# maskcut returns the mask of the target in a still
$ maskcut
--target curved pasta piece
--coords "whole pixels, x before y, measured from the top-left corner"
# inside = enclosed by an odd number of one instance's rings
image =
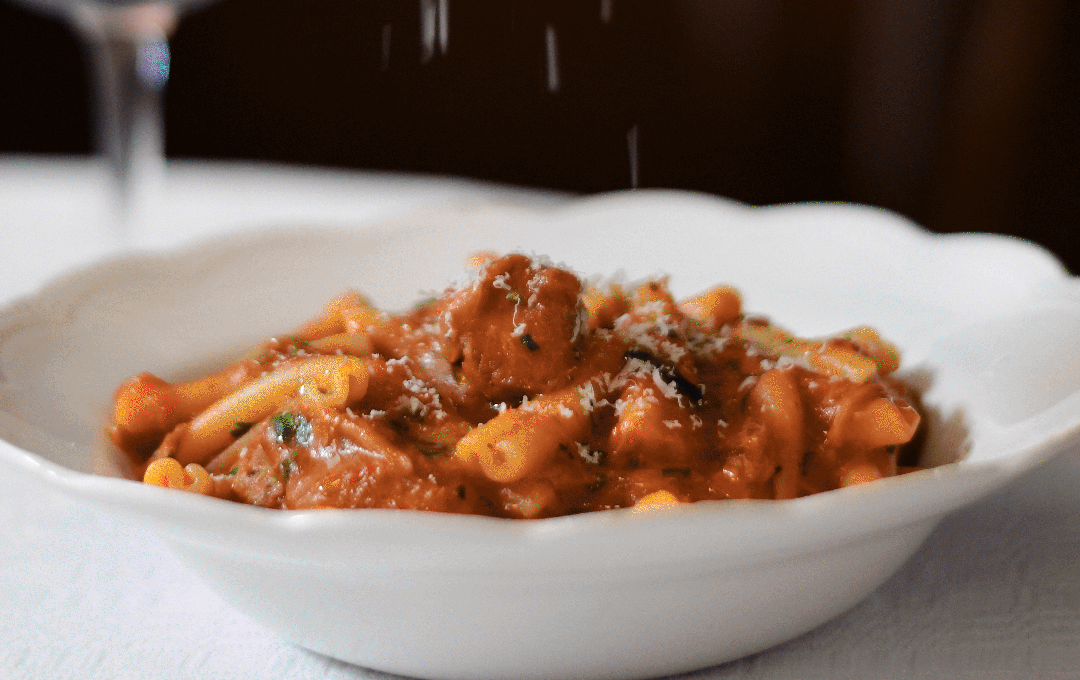
[[[652,511],[675,507],[680,504],[679,499],[669,491],[665,490],[659,490],[650,493],[641,498],[632,506],[634,511],[640,512],[645,511]]]
[[[507,410],[473,429],[456,443],[454,457],[469,466],[477,466],[492,482],[507,483],[517,481],[540,469],[558,450],[559,445],[573,442],[587,434],[591,421],[582,404],[583,391],[576,387],[548,395],[544,395],[517,408]]]
[[[341,333],[363,334],[367,328],[382,318],[382,313],[361,293],[354,291],[347,291],[328,302],[322,315],[308,322],[295,332],[299,340],[310,341]]]
[[[885,476],[879,467],[869,462],[855,464],[842,469],[839,482],[839,487],[846,487],[878,480]]]
[[[846,451],[839,466],[834,473],[833,484],[843,487],[897,474],[897,455],[895,447],[910,442],[919,427],[920,417],[914,407],[903,399],[887,394],[881,385],[869,384],[850,392],[837,406],[833,420],[826,434],[826,444],[832,452]],[[851,452],[860,452],[855,457]]]
[[[322,353],[333,353],[337,352],[354,356],[365,356],[371,353],[371,342],[367,335],[347,332],[343,332],[315,339],[306,344],[307,349]]]
[[[898,369],[900,362],[900,355],[897,349],[892,344],[880,337],[876,330],[870,327],[857,327],[846,332],[841,336],[854,343],[861,349],[873,360],[882,376],[886,376]]]
[[[610,434],[608,453],[613,463],[625,465],[631,459],[653,463],[662,462],[669,465],[685,465],[693,458],[692,441],[683,434],[692,427],[691,412],[679,404],[679,395],[665,394],[657,386],[663,382],[657,371],[655,378],[650,374],[629,379],[619,395],[617,402],[619,410]]]
[[[770,355],[785,356],[801,363],[808,368],[824,375],[840,377],[855,383],[866,383],[876,375],[885,375],[897,367],[899,355],[893,347],[879,338],[874,330],[867,327],[851,330],[843,337],[868,352],[864,355],[846,343],[838,343],[834,340],[810,340],[799,338],[779,327],[758,321],[742,323],[736,330],[735,335],[756,345]]]
[[[758,346],[768,354],[778,356],[798,357],[810,351],[818,348],[821,344],[799,338],[779,327],[758,319],[747,319],[735,329],[734,336],[752,343]]]
[[[904,444],[912,439],[920,421],[918,413],[908,404],[899,405],[889,398],[881,397],[873,400],[852,413],[845,423],[846,428],[843,432],[843,438],[850,441],[857,441],[870,448]]]
[[[774,478],[775,498],[795,498],[798,494],[799,463],[804,447],[804,417],[802,401],[794,379],[789,371],[773,369],[762,374],[750,393],[751,403],[760,409],[769,448],[779,468]]]
[[[143,477],[143,482],[148,484],[188,491],[201,494],[208,494],[211,489],[211,480],[208,471],[200,465],[192,463],[184,467],[174,458],[167,457],[154,460],[147,468]]]
[[[220,372],[182,383],[169,383],[149,373],[142,373],[125,380],[114,392],[113,437],[120,446],[159,438],[180,423],[191,418],[225,395],[250,381],[258,369],[255,361],[242,361]]]
[[[805,353],[805,358],[809,366],[814,370],[820,373],[841,377],[855,383],[865,383],[875,376],[878,370],[877,364],[871,359],[853,350],[848,349],[829,343],[825,343],[819,349]]]
[[[687,315],[697,319],[710,330],[718,330],[725,325],[735,323],[742,314],[742,303],[741,296],[737,289],[726,285],[715,287],[679,303],[680,310]]]
[[[362,398],[367,389],[368,371],[362,359],[345,356],[312,356],[283,365],[249,383],[237,391],[217,401],[193,419],[177,445],[175,457],[182,463],[204,463],[232,443],[237,424],[260,422],[277,410],[286,399],[296,395],[324,407],[343,407]]]

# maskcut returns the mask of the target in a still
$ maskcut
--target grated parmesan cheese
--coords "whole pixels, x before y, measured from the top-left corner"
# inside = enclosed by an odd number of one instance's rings
[[[578,453],[581,458],[590,463],[596,465],[600,464],[602,456],[602,452],[592,452],[588,446],[580,443],[576,443],[578,449]]]
[[[507,281],[509,277],[509,272],[500,274],[495,277],[492,282],[493,287],[506,290],[512,290],[512,288]]]
[[[418,378],[413,377],[403,381],[403,386],[411,392],[416,393],[426,392],[432,389],[424,382],[424,381]]]
[[[591,413],[596,405],[596,399],[595,388],[591,382],[579,387],[579,391],[582,395],[580,402],[581,405],[586,414]]]
[[[652,379],[664,396],[670,399],[678,401],[681,395],[680,395],[674,382],[670,383],[664,381],[659,369],[654,367],[652,370]]]

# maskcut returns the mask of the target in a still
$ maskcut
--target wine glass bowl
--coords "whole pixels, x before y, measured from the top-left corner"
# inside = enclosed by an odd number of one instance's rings
[[[169,77],[170,61],[169,39],[182,12],[210,0],[14,0],[21,5],[63,18],[74,27],[89,50],[94,98],[97,145],[109,168],[112,187],[108,221],[115,235],[122,243],[138,225],[158,220],[156,209],[164,178],[164,143],[162,108],[163,91]]]

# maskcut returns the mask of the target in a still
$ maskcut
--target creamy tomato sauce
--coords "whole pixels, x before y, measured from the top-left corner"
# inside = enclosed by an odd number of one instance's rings
[[[723,286],[681,303],[673,299],[663,279],[627,289],[586,284],[569,270],[516,254],[488,260],[469,282],[402,314],[381,313],[358,294],[346,294],[295,335],[271,340],[219,374],[172,386],[144,373],[120,386],[110,435],[121,448],[149,463],[170,458],[206,472],[198,490],[217,497],[273,508],[400,508],[517,518],[538,518],[633,506],[645,500],[686,501],[796,497],[902,473],[920,419],[904,386],[889,376],[898,363],[895,351],[869,328],[819,341],[797,339],[763,319],[744,316],[736,291]]]

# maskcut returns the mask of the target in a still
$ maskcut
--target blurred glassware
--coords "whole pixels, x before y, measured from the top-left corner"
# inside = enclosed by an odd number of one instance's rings
[[[169,78],[170,62],[169,40],[181,12],[210,0],[14,0],[19,3],[65,19],[71,23],[87,45],[91,59],[93,98],[97,123],[97,144],[109,167],[113,186],[108,220],[121,242],[140,223],[157,219],[156,206],[164,176],[164,145],[162,102],[164,88]]]

